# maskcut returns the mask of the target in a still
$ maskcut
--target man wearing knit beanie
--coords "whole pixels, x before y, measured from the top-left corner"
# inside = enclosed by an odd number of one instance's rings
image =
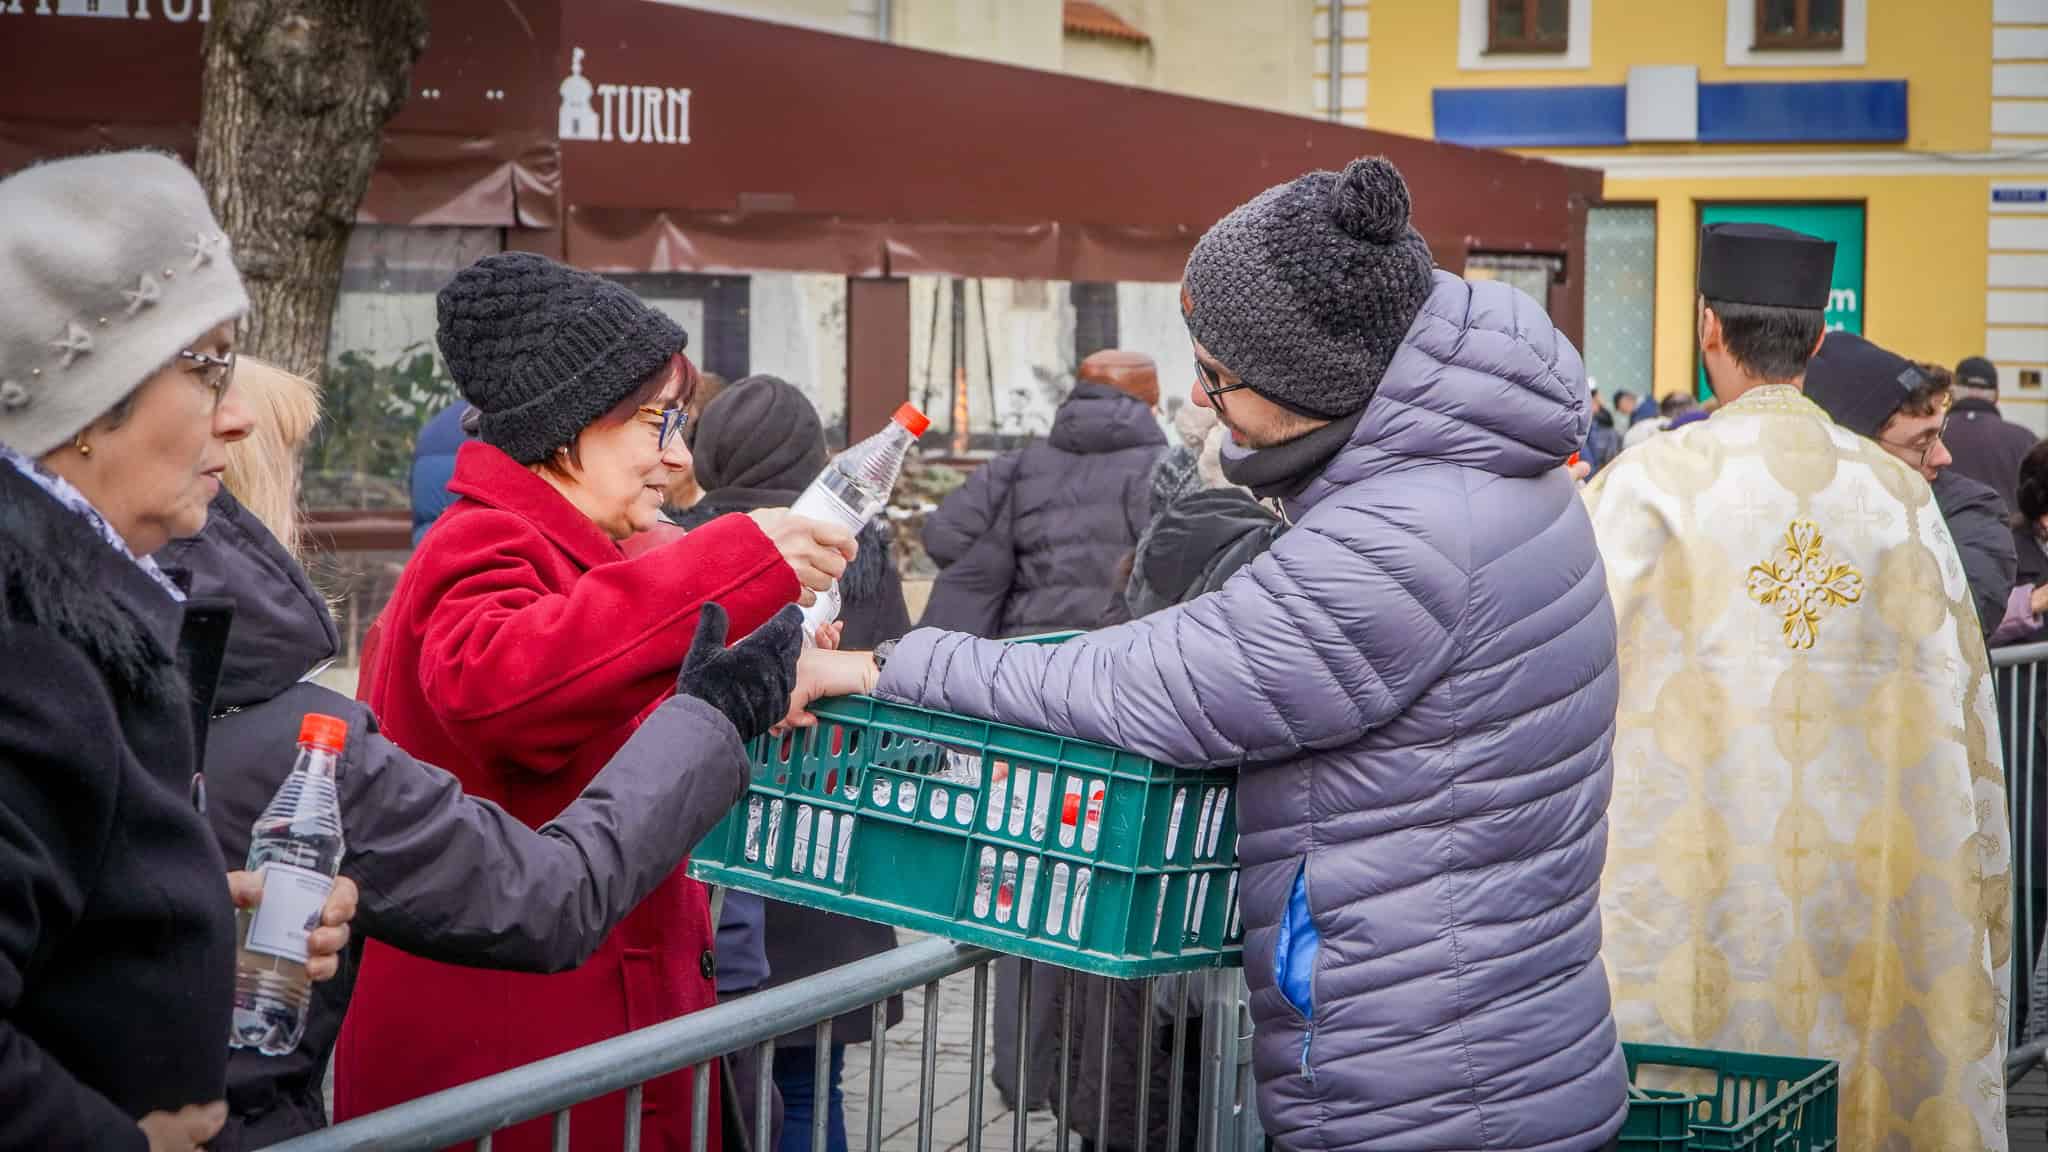
[[[1184,281],[1183,310],[1197,349],[1191,401],[1214,409],[1232,434],[1222,462],[1229,479],[1277,503],[1293,526],[1218,589],[1116,628],[1051,646],[1008,646],[922,629],[882,658],[881,695],[1122,746],[1165,763],[1236,769],[1237,899],[1167,903],[1159,940],[1225,940],[1241,920],[1262,1121],[1278,1148],[1592,1152],[1613,1146],[1626,1109],[1626,1074],[1611,1014],[1596,911],[1616,700],[1615,632],[1591,525],[1564,463],[1584,439],[1590,419],[1583,363],[1536,302],[1503,282],[1469,282],[1433,267],[1398,170],[1378,157],[1281,184],[1231,213],[1196,244]]]
[[[2017,550],[2007,522],[2007,508],[1996,491],[1957,470],[1945,439],[1951,420],[1952,380],[1946,367],[1916,364],[1851,332],[1830,333],[1807,367],[1805,394],[1841,426],[1872,440],[1927,479],[1961,558],[1983,634],[1988,639],[2003,620],[2017,571]]]

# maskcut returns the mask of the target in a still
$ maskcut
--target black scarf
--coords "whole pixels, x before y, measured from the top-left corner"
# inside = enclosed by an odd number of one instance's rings
[[[1249,489],[1260,499],[1289,500],[1299,495],[1326,467],[1349,442],[1364,413],[1362,408],[1356,413],[1343,417],[1294,439],[1271,447],[1234,454],[1227,443],[1221,461],[1224,474],[1232,483]]]

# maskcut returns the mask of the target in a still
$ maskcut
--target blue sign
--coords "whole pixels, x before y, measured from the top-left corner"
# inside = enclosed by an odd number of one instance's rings
[[[2048,187],[1994,187],[1992,191],[1992,202],[1998,204],[2035,204],[2048,203]]]

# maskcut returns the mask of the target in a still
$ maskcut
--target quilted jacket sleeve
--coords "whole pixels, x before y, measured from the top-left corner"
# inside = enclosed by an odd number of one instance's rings
[[[1470,584],[1457,559],[1463,542],[1438,538],[1460,528],[1456,517],[1425,517],[1398,501],[1356,500],[1348,507],[1321,505],[1268,551],[1210,595],[1058,646],[1009,645],[929,630],[913,633],[901,643],[883,673],[881,696],[1119,746],[1155,759],[1184,766],[1235,765],[1288,757],[1307,749],[1341,747],[1400,713],[1448,667]]]
[[[947,496],[925,522],[921,539],[927,553],[942,569],[959,560],[979,538],[993,527],[1003,508],[1010,485],[1014,482],[1021,453],[1010,453],[990,461],[970,475],[962,485]]]

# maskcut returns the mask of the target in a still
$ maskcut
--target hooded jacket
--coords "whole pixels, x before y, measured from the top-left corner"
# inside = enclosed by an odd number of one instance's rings
[[[882,671],[882,696],[1120,746],[1169,764],[1237,767],[1240,888],[1260,1109],[1267,1131],[1283,1149],[1526,1150],[1585,1152],[1605,1146],[1625,1116],[1626,1077],[1601,957],[1600,891],[1618,688],[1615,622],[1591,522],[1562,463],[1582,443],[1590,420],[1581,358],[1532,300],[1504,283],[1465,281],[1442,272],[1345,446],[1288,506],[1292,528],[1215,593],[1058,646],[1010,646],[924,630],[906,637]]]
[[[535,831],[487,800],[465,795],[454,776],[414,759],[382,736],[369,708],[305,679],[335,657],[339,641],[326,604],[298,564],[255,517],[224,492],[214,500],[206,530],[157,554],[200,595],[225,598],[236,606],[207,746],[208,818],[228,860],[246,857],[253,825],[294,765],[298,726],[308,711],[344,718],[350,730],[336,773],[346,848],[342,871],[359,885],[356,936],[380,940],[425,958],[480,967],[542,972],[571,969],[594,953],[612,927],[664,879],[743,791],[748,762],[732,724],[702,700],[678,696],[659,709],[562,815]],[[335,979],[316,986],[305,1035],[294,1053],[275,1057],[244,1050],[229,1058],[230,1121],[211,1147],[219,1152],[260,1147],[324,1126],[323,1079],[353,987],[357,946]]]
[[[1048,438],[989,462],[949,496],[924,524],[922,541],[927,552],[940,568],[939,584],[960,578],[947,569],[966,556],[985,533],[999,533],[1009,540],[1013,561],[1007,587],[976,590],[995,601],[987,618],[1000,619],[999,633],[1006,635],[1098,626],[1117,613],[1122,586],[1117,571],[1149,521],[1152,471],[1167,443],[1150,406],[1107,385],[1082,381],[1059,408]],[[927,626],[947,627],[948,616],[927,614]],[[960,611],[952,619],[983,619],[980,611]],[[934,601],[950,601],[935,588]]]

